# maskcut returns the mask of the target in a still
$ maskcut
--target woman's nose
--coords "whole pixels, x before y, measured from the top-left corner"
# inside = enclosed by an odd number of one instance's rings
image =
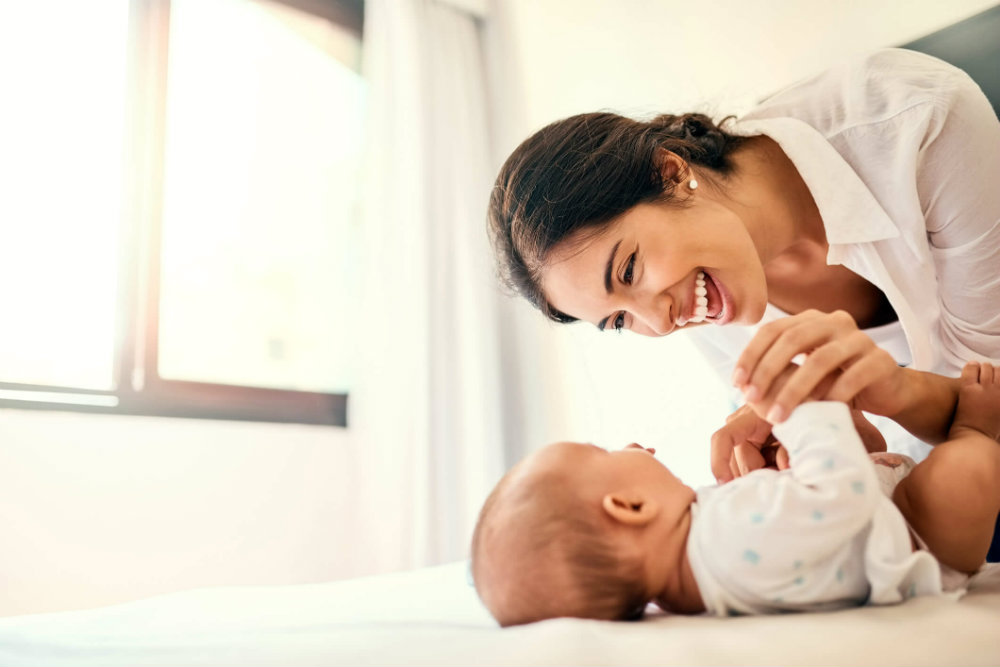
[[[670,299],[659,296],[646,296],[636,300],[634,307],[634,316],[644,324],[649,333],[639,332],[649,336],[663,336],[669,334],[676,327],[672,313],[672,303]]]

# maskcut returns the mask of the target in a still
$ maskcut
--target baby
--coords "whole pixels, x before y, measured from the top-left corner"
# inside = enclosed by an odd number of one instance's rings
[[[638,444],[613,453],[589,444],[560,442],[541,449],[511,469],[485,501],[472,541],[472,574],[480,597],[501,626],[509,626],[562,616],[619,620],[640,618],[650,601],[672,613],[750,614],[829,609],[862,604],[890,604],[910,597],[960,589],[985,560],[1000,502],[1000,368],[972,363],[963,370],[958,402],[948,438],[891,489],[881,490],[879,476],[855,429],[847,404],[819,401],[803,403],[773,432],[789,453],[789,470],[761,469],[723,485],[694,492]],[[894,466],[906,457],[881,456],[884,462]]]

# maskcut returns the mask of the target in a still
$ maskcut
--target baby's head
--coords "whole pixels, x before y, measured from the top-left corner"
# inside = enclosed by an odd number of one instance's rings
[[[502,626],[508,626],[563,616],[615,620],[640,618],[647,603],[659,594],[657,569],[651,566],[654,548],[674,526],[677,513],[689,507],[694,495],[646,450],[635,444],[613,453],[588,444],[562,442],[545,447],[515,466],[498,484],[484,504],[472,540],[472,571],[479,597]]]

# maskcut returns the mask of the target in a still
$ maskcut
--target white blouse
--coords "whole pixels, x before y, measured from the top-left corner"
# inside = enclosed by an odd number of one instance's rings
[[[775,94],[733,124],[732,132],[744,135],[763,134],[775,140],[794,163],[817,203],[830,245],[826,263],[844,265],[885,292],[900,321],[866,331],[901,364],[954,377],[970,359],[1000,362],[1000,122],[979,86],[961,70],[928,55],[902,49],[885,49],[836,67]],[[758,327],[727,326],[692,329],[692,338],[707,355],[728,385],[734,362]],[[760,324],[785,314],[771,305]]]
[[[743,135],[765,135],[775,140],[793,162],[814,197],[824,223],[829,246],[827,264],[842,264],[884,291],[898,317],[898,323],[867,331],[902,364],[955,377],[968,359],[1000,362],[1000,122],[982,91],[965,72],[929,55],[901,49],[885,49],[833,68],[775,94],[733,124],[732,132]],[[757,327],[700,327],[690,333],[728,383],[733,364]],[[761,323],[785,314],[771,306]]]

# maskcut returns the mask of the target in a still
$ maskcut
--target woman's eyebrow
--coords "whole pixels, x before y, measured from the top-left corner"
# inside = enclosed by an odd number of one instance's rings
[[[618,249],[622,241],[620,239],[613,247],[609,256],[606,267],[604,279],[605,288],[607,293],[611,295],[612,289],[612,275],[614,259]]]

